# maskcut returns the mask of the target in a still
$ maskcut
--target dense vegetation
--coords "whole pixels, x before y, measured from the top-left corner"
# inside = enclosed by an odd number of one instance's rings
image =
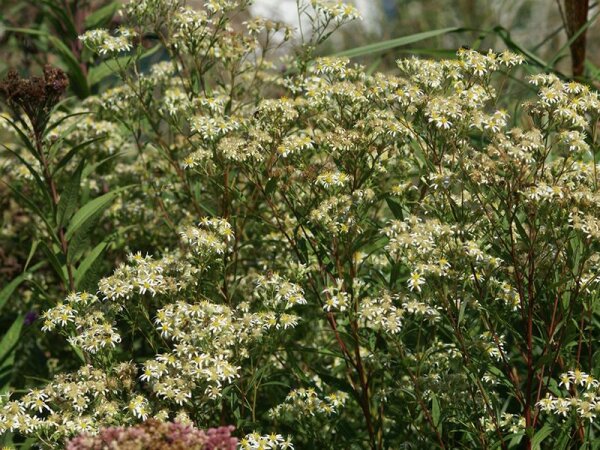
[[[35,76],[10,69],[0,84],[2,153],[0,257],[6,261],[0,294],[3,330],[0,340],[0,434],[6,446],[56,448],[98,448],[120,438],[124,448],[233,448],[251,449],[320,448],[342,449],[433,448],[596,448],[600,442],[596,417],[600,410],[597,291],[600,280],[600,200],[597,157],[600,99],[591,79],[586,79],[579,59],[586,20],[569,33],[577,82],[554,70],[527,51],[459,48],[450,59],[401,58],[390,71],[357,65],[348,59],[457,30],[442,30],[354,50],[337,57],[320,55],[322,45],[336,29],[359,16],[352,6],[322,1],[298,2],[299,31],[276,21],[245,16],[246,0],[207,0],[194,9],[181,0],[136,0],[124,5],[117,27],[114,4],[72,16],[49,0],[43,2],[56,32],[14,29],[51,43],[57,56]],[[129,438],[152,442],[154,446],[128,447]]]

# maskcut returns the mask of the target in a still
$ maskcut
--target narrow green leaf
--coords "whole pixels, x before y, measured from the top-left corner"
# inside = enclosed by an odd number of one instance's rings
[[[21,201],[34,213],[39,216],[46,226],[47,227],[47,231],[56,243],[61,243],[55,233],[54,229],[44,214],[34,202],[26,196],[18,189],[9,184],[5,183],[5,184],[13,193]]]
[[[374,62],[370,64],[366,71],[366,74],[370,76],[371,75],[375,72],[375,71],[381,64],[383,60],[383,59],[380,55]]]
[[[389,197],[386,197],[385,200],[395,219],[399,220],[403,220],[404,219],[403,214],[402,207],[397,203]]]
[[[73,117],[76,117],[82,115],[87,115],[92,113],[89,111],[85,111],[83,112],[79,112],[67,114],[59,119],[47,125],[44,131],[44,135],[46,135],[51,131],[57,127],[62,123],[67,120]]]
[[[56,221],[59,228],[63,227],[75,212],[76,210],[79,197],[81,178],[81,174],[85,163],[82,161],[77,168],[66,184],[64,190],[61,194],[57,207],[57,214]]]
[[[83,142],[72,147],[61,159],[56,165],[53,170],[53,175],[55,174],[69,162],[81,149],[86,147],[92,144],[92,143],[106,139],[108,137],[98,137]],[[86,172],[84,171],[83,177],[85,177]]]
[[[459,312],[458,320],[458,324],[461,324],[464,319],[467,303],[466,301],[461,301]]]
[[[107,157],[96,163],[86,166],[82,174],[82,178],[86,178],[92,173],[99,167],[107,162],[117,158],[124,155],[121,153],[116,153]]]
[[[308,262],[309,258],[307,239],[301,237],[297,239],[297,244],[298,250],[302,258],[301,262],[304,263]]]
[[[60,262],[54,251],[50,248],[46,242],[41,242],[41,247],[48,261],[55,271],[60,278],[64,285],[67,286],[67,280],[68,276],[66,271],[66,267]]]
[[[66,10],[60,3],[55,0],[41,0],[41,3],[47,7],[46,11],[54,16],[56,20],[61,27],[67,32],[68,36],[65,36],[71,39],[77,39],[78,35],[75,25],[71,17]]]
[[[4,27],[5,30],[10,32],[28,34],[42,36],[47,36],[48,33],[45,31],[32,29],[28,28],[14,27]]]
[[[548,67],[547,63],[532,52],[519,45],[514,41],[512,39],[509,31],[505,28],[501,26],[496,26],[491,31],[501,38],[510,50],[515,51],[522,54],[528,58],[529,62],[533,63],[542,68]]]
[[[42,180],[42,178],[33,167],[33,166],[26,161],[22,156],[5,145],[0,143],[3,148],[17,158],[28,170],[34,179],[40,193],[44,196],[47,203],[51,205],[52,201],[46,184]]]
[[[15,278],[0,290],[0,311],[4,305],[8,300],[12,294],[16,289],[25,279],[25,274],[21,274]]]
[[[588,78],[592,80],[597,80],[600,76],[600,68],[593,63],[593,62],[586,58],[585,63],[585,69],[588,74]]]
[[[515,215],[513,223],[514,223],[517,229],[518,233],[522,240],[528,244],[530,240],[527,232],[523,226],[518,216]]]
[[[34,145],[29,138],[13,120],[5,116],[0,116],[2,119],[6,120],[18,135],[25,146],[36,159],[41,162],[40,158]]]
[[[6,285],[0,290],[0,311],[6,303],[10,297],[22,282],[24,282],[29,274],[34,272],[38,269],[45,263],[39,262],[33,266],[27,271],[16,277]]]
[[[448,28],[438,29],[384,41],[363,46],[336,53],[332,56],[353,58],[359,56],[370,55],[421,41],[438,36],[450,33],[463,31],[463,29],[458,27],[450,27]]]
[[[432,394],[432,409],[431,411],[433,424],[436,429],[438,429],[440,425],[440,407],[439,403],[435,394]]]
[[[7,432],[1,435],[0,436],[0,444],[5,447],[12,449],[14,446],[13,436],[13,432]],[[5,386],[0,390],[0,394],[3,394],[9,391],[9,386]]]
[[[315,373],[321,377],[323,381],[338,390],[345,392],[349,394],[353,394],[355,392],[349,382],[342,378],[338,378],[324,371],[315,370]]]
[[[393,263],[392,265],[391,263],[390,280],[389,282],[390,288],[393,288],[398,280],[400,276],[401,267],[400,263]]]
[[[101,28],[106,26],[111,21],[113,17],[116,13],[118,9],[119,5],[116,1],[112,1],[98,9],[85,18],[85,26],[86,30],[88,29]]]
[[[104,212],[104,209],[100,209],[89,217],[75,233],[69,241],[69,245],[68,262],[74,266],[84,254],[88,250],[91,248],[91,240],[94,230],[97,226]]]
[[[264,191],[266,196],[268,196],[274,191],[276,186],[277,186],[277,178],[273,177],[269,179],[265,187]]]
[[[11,354],[16,346],[18,342],[24,320],[24,316],[20,315],[13,323],[9,329],[4,335],[0,341],[0,367],[4,367],[8,365],[12,364],[11,358]]]
[[[34,446],[38,443],[37,442],[36,438],[31,437],[29,438],[28,438],[20,445],[19,450],[28,450],[35,447]]]
[[[540,430],[535,433],[533,437],[531,442],[532,450],[540,450],[542,441],[546,439],[553,432],[551,424],[546,423]]]
[[[84,259],[81,263],[76,270],[74,275],[76,288],[79,288],[80,284],[84,279],[89,270],[96,261],[101,255],[108,246],[108,242],[104,241],[96,246]]]
[[[86,363],[86,361],[83,353],[81,349],[72,344],[70,344],[74,352],[82,363]]]
[[[571,442],[572,441],[571,436],[571,429],[567,421],[567,425],[564,425],[561,429],[557,439],[556,438],[556,443],[554,447],[557,450],[566,450]]]
[[[40,240],[36,238],[32,242],[28,256],[24,267],[24,271],[27,271],[27,269],[36,250],[38,245],[39,245]]]
[[[81,226],[96,213],[108,207],[117,195],[131,186],[126,186],[107,193],[90,201],[82,207],[75,213],[70,222],[65,237],[69,241]]]
[[[518,433],[512,433],[507,435],[504,439],[505,440],[511,439],[508,443],[508,448],[511,449],[515,449],[520,448],[519,446],[525,435],[523,431]],[[495,445],[494,449],[496,448],[500,449],[502,444],[502,442],[501,441],[497,441],[497,445]]]

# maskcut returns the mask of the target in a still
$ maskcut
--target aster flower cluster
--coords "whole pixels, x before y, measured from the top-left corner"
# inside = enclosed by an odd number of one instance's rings
[[[338,392],[322,396],[312,388],[299,388],[291,391],[287,396],[284,403],[278,405],[270,410],[269,414],[274,417],[284,417],[288,415],[295,417],[310,417],[318,415],[329,416],[338,413],[340,408],[344,406],[348,398],[348,394],[344,392]]]
[[[240,449],[245,450],[257,450],[261,449],[270,450],[293,450],[294,447],[290,437],[284,438],[282,435],[274,433],[267,435],[262,435],[256,432],[248,434],[240,440]]]
[[[121,342],[121,337],[114,323],[114,314],[100,302],[97,296],[85,292],[69,294],[65,301],[50,309],[45,311],[42,315],[43,322],[42,331],[51,331],[58,327],[63,328],[68,336],[68,342],[72,345],[85,351],[94,354],[105,348],[111,349]]]
[[[517,414],[504,412],[500,415],[500,419],[496,422],[489,420],[482,420],[482,424],[487,432],[491,434],[495,432],[500,429],[508,433],[514,434],[518,434],[523,433],[526,427],[525,418]]]
[[[80,36],[81,42],[95,52],[101,55],[111,56],[120,53],[130,51],[133,47],[132,42],[136,35],[135,31],[131,29],[120,27],[113,36],[106,30],[101,29],[91,30]]]
[[[303,288],[297,284],[293,283],[276,273],[272,273],[268,275],[257,275],[255,282],[257,289],[254,294],[262,299],[263,304],[274,309],[287,310],[297,305],[305,305],[307,302]]]
[[[594,421],[597,415],[600,411],[600,383],[592,376],[578,369],[574,369],[564,373],[560,376],[559,386],[566,392],[559,395],[553,395],[549,393],[537,403],[537,407],[544,413],[557,417],[561,420],[566,420],[572,417],[577,417],[586,421]]]
[[[194,392],[199,391],[211,399],[221,398],[222,386],[230,383],[239,376],[240,368],[233,363],[234,356],[243,349],[243,345],[256,338],[260,337],[264,329],[269,327],[268,321],[259,316],[247,316],[237,317],[232,310],[224,306],[205,302],[193,304],[178,302],[159,310],[155,322],[162,337],[173,341],[173,352],[160,354],[145,363],[141,379],[148,382],[158,397],[181,405],[190,403]],[[252,324],[258,328],[246,328]]]
[[[135,383],[136,367],[130,363],[121,363],[108,371],[88,365],[84,366],[74,373],[58,375],[51,383],[41,389],[33,389],[17,400],[4,399],[0,406],[0,433],[11,431],[26,434],[34,434],[44,443],[52,442],[55,446],[65,437],[81,433],[95,433],[101,424],[127,423],[142,415],[140,410],[129,412],[122,409],[122,400],[128,398]]]
[[[194,275],[200,272],[200,269],[192,266],[188,263],[179,261],[174,254],[164,256],[158,260],[149,255],[143,256],[140,252],[128,255],[128,264],[123,264],[115,270],[111,276],[102,279],[99,283],[99,291],[104,299],[111,300],[130,299],[135,295],[163,295],[176,292],[194,281]]]
[[[99,291],[103,297],[108,300],[130,299],[135,295],[148,295],[152,296],[172,294],[198,284],[200,274],[209,269],[216,258],[223,254],[233,242],[234,236],[230,225],[224,220],[216,218],[214,219],[203,219],[198,226],[188,226],[181,230],[180,235],[181,243],[185,245],[189,251],[183,254],[177,251],[166,253],[163,257],[156,259],[149,255],[143,255],[139,252],[128,255],[128,264],[123,264],[114,271],[114,274],[99,281]]]
[[[203,218],[200,222],[198,227],[189,227],[183,230],[180,234],[183,242],[189,246],[194,254],[204,260],[209,260],[215,256],[224,254],[235,238],[230,224],[226,220],[215,218],[216,219]]]

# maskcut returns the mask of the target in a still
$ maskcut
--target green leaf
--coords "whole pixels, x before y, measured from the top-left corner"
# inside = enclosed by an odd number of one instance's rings
[[[119,5],[116,1],[113,1],[100,8],[99,8],[88,16],[86,17],[85,22],[85,26],[86,30],[91,29],[100,28],[104,27],[109,24],[113,17],[116,13],[118,9]]]
[[[100,211],[108,207],[119,193],[120,193],[131,186],[126,186],[107,193],[90,201],[82,207],[75,213],[70,222],[65,237],[69,241],[77,231],[93,216]]]
[[[16,289],[26,278],[26,274],[21,274],[15,278],[0,290],[0,311],[4,305],[8,300],[12,294]]]
[[[266,196],[268,196],[274,191],[276,186],[277,186],[277,181],[278,181],[276,177],[271,177],[266,184],[264,191]]]
[[[35,158],[41,163],[40,158],[36,149],[32,142],[29,138],[14,121],[9,118],[5,116],[0,116],[2,118],[8,122],[16,133],[18,134],[21,140],[26,147]]]
[[[34,179],[39,191],[45,198],[47,204],[51,204],[52,202],[48,189],[47,185],[43,182],[41,177],[36,171],[31,164],[30,164],[22,157],[19,154],[3,144],[0,144],[3,148],[17,158],[28,170]]]
[[[86,361],[83,353],[81,349],[78,347],[70,343],[70,345],[74,352],[80,360],[82,363],[86,363]]]
[[[73,146],[69,150],[60,160],[54,167],[54,169],[51,174],[54,175],[68,163],[78,151],[87,146],[95,142],[107,138],[103,137],[98,137],[81,143]]]
[[[37,442],[36,438],[32,437],[28,438],[20,445],[19,450],[28,450],[35,447],[34,446],[38,443]]]
[[[553,432],[551,424],[546,423],[540,430],[535,433],[533,437],[531,442],[531,446],[532,450],[540,450],[542,441],[548,437]]]
[[[466,308],[468,302],[464,301],[461,301],[459,312],[458,320],[458,324],[460,325],[464,319]]]
[[[83,112],[79,112],[68,114],[67,114],[59,119],[47,125],[44,131],[44,136],[45,136],[51,131],[57,127],[62,123],[70,118],[82,115],[87,115],[92,113],[89,111],[85,111]]]
[[[29,270],[16,277],[6,285],[0,290],[0,311],[10,297],[22,282],[26,280],[28,274],[35,272],[38,269],[45,263],[40,262],[33,266]]]
[[[77,168],[66,184],[64,190],[61,194],[57,207],[57,214],[56,221],[59,228],[62,228],[68,220],[69,220],[76,210],[79,197],[81,178],[81,174],[85,163],[82,161]]]
[[[385,198],[387,204],[391,211],[395,219],[399,220],[403,220],[404,218],[402,208],[401,206],[389,197]]]
[[[53,175],[55,174],[70,161],[77,152],[82,149],[93,143],[99,141],[104,140],[108,137],[98,137],[83,142],[72,147],[62,158],[57,164],[54,168]],[[85,170],[83,173],[83,177],[85,177],[87,172]]]
[[[438,36],[450,33],[463,31],[464,29],[457,27],[449,27],[415,34],[398,38],[375,43],[336,53],[331,56],[342,57],[347,57],[351,58],[366,55],[370,55],[421,41]]]
[[[400,276],[401,272],[401,267],[400,263],[392,263],[391,265],[390,278],[389,284],[390,288],[393,288],[398,280]]]
[[[342,378],[335,377],[328,373],[324,371],[315,370],[315,373],[321,377],[324,382],[338,390],[345,392],[349,394],[354,394],[355,392],[349,382]]]
[[[32,200],[26,196],[18,189],[9,184],[5,183],[5,184],[13,193],[25,205],[34,213],[39,216],[46,226],[47,227],[47,231],[56,243],[61,243],[60,242],[52,226],[44,214]]]
[[[298,238],[297,241],[297,247],[299,252],[302,257],[302,258],[301,262],[305,264],[309,261],[309,256],[307,241],[305,238]]]
[[[14,448],[13,433],[14,432],[6,432],[0,436],[0,444],[4,447],[6,447],[10,449]],[[0,393],[4,394],[8,390],[8,386],[4,389],[0,390]]]
[[[68,262],[73,265],[84,255],[91,245],[91,240],[94,230],[97,226],[103,214],[104,209],[100,209],[86,220],[78,231],[72,237],[69,242]]]
[[[436,429],[439,429],[440,425],[440,407],[439,403],[435,394],[432,394],[432,410],[431,410],[433,425]]]
[[[504,441],[505,440],[511,439],[510,440],[508,444],[508,448],[511,449],[520,448],[519,446],[525,435],[524,431],[518,433],[511,433],[504,437]],[[497,441],[497,445],[496,445],[492,448],[501,448],[502,442],[503,441]]]
[[[109,242],[105,241],[96,246],[84,259],[78,267],[75,272],[74,276],[76,288],[79,289],[81,284],[85,279],[85,277],[89,270],[102,254],[107,247]]]
[[[66,38],[68,38],[72,40],[77,39],[78,35],[75,25],[69,13],[60,3],[55,0],[41,0],[41,3],[46,6],[46,10],[48,14],[54,17],[56,21],[56,25],[59,25],[67,34]]]
[[[40,240],[36,238],[32,242],[28,256],[24,267],[24,271],[26,271],[36,250],[38,245],[39,245]]]
[[[124,155],[121,153],[117,153],[107,157],[96,163],[86,166],[82,174],[82,178],[86,178],[92,173],[99,167],[105,163],[109,161]]]
[[[517,214],[516,216],[515,214],[513,223],[516,227],[518,233],[522,240],[523,240],[528,246],[530,241],[529,236],[527,232],[521,222]]]
[[[558,450],[566,450],[571,442],[572,441],[571,436],[571,429],[568,422],[567,425],[565,425],[561,428],[560,433],[556,441],[554,448]]]
[[[50,248],[46,242],[41,242],[41,247],[48,261],[51,265],[61,280],[64,285],[67,286],[67,279],[68,277],[65,266],[60,262],[54,251]]]
[[[532,52],[522,47],[512,40],[510,33],[507,29],[501,26],[498,26],[493,28],[492,32],[499,36],[504,42],[510,50],[518,52],[527,57],[528,61],[538,66],[543,68],[548,67],[547,63]]]
[[[14,356],[13,352],[18,342],[23,324],[24,320],[24,316],[20,314],[0,341],[0,368],[3,368],[12,364]]]

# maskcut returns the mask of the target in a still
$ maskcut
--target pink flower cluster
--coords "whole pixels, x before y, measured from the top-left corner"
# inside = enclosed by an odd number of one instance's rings
[[[135,426],[127,427],[116,427],[102,428],[97,435],[83,434],[71,439],[66,446],[66,450],[103,450],[108,449],[133,450],[235,450],[238,443],[237,438],[231,436],[234,426],[226,426],[201,430],[189,425],[173,422],[162,422],[152,419]]]

